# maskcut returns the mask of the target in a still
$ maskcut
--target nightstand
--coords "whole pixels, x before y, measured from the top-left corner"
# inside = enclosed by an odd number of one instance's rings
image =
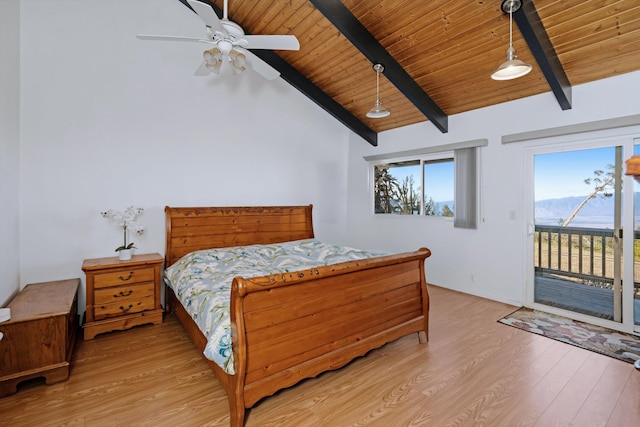
[[[86,316],[84,326],[84,340],[93,339],[96,335],[105,332],[128,329],[134,326],[150,323],[161,324],[163,319],[163,310],[161,304],[161,291],[163,258],[159,253],[135,255],[129,260],[123,262],[116,257],[90,259],[84,260],[82,268],[86,276]]]

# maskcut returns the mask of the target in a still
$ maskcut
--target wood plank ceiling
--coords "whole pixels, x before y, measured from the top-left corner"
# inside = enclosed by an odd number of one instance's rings
[[[501,0],[341,0],[228,0],[229,19],[241,25],[247,34],[294,34],[302,45],[299,51],[252,51],[281,71],[283,77],[375,146],[378,132],[435,119],[425,113],[424,105],[416,104],[415,92],[407,92],[408,87],[418,91],[418,98],[432,101],[436,110],[443,113],[445,119],[434,123],[443,133],[447,131],[447,116],[551,91],[553,78],[564,78],[570,95],[570,87],[640,69],[640,0],[523,0],[523,8],[514,14],[513,44],[519,59],[533,65],[533,70],[526,76],[511,81],[493,81],[489,75],[505,60],[509,41],[509,16],[501,11]],[[386,118],[372,119],[365,117],[375,100],[376,77],[372,66],[377,61],[387,67],[380,79],[380,96],[382,103],[392,114]],[[537,52],[523,26],[537,23],[542,32],[542,46]],[[549,76],[538,62],[541,56],[555,60],[559,74]],[[329,19],[336,10],[344,10],[348,14],[335,24]],[[220,17],[224,0],[209,0]],[[344,35],[339,28],[341,22],[354,33]],[[572,105],[564,105],[558,98],[558,114]],[[353,17],[363,32],[353,28]],[[397,70],[384,63],[397,62]]]

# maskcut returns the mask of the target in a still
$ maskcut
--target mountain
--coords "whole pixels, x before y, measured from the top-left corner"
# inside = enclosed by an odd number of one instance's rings
[[[599,195],[588,201],[581,209],[578,214],[569,225],[574,226],[605,228],[613,228],[614,197],[603,197]],[[586,196],[570,197],[542,200],[535,202],[535,223],[541,225],[558,225],[559,222],[567,219],[575,209],[584,199]],[[634,195],[634,206],[640,206],[640,193],[636,192]],[[640,223],[639,218],[635,222]]]

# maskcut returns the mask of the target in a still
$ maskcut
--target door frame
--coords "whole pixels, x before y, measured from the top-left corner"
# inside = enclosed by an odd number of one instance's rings
[[[623,162],[633,154],[633,149],[634,138],[640,137],[640,126],[629,127],[582,133],[530,140],[522,152],[523,176],[523,230],[525,230],[525,244],[523,266],[525,277],[524,301],[526,307],[617,330],[630,333],[634,333],[633,312],[634,306],[633,263],[623,263],[622,274],[623,283],[622,290],[622,319],[621,323],[534,302],[534,283],[535,275],[533,262],[534,230],[534,213],[535,209],[534,192],[534,159],[535,155],[609,147],[614,147],[619,145],[623,147]],[[622,230],[634,230],[633,197],[623,197],[622,204]],[[623,233],[622,253],[633,253],[634,247],[633,237],[634,233]],[[622,175],[623,189],[635,187],[634,179],[624,174],[624,169]]]

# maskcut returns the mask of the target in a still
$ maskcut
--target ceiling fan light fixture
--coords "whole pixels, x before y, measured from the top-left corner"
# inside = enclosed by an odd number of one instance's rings
[[[234,75],[237,75],[245,71],[246,57],[243,53],[235,51],[231,51],[229,57],[233,72]]]
[[[221,51],[217,48],[213,48],[203,52],[204,62],[206,68],[213,73],[220,74],[221,64],[222,66],[222,60],[223,56]]]
[[[506,59],[491,75],[492,80],[509,80],[524,76],[530,72],[532,68],[532,66],[518,59],[515,52],[512,41],[512,13],[519,10],[522,4],[520,0],[504,0],[501,7],[504,12],[509,14],[509,20],[510,24],[509,29],[509,47],[507,51]]]
[[[371,118],[382,118],[386,117],[390,115],[389,111],[383,107],[380,101],[379,84],[379,76],[382,71],[384,71],[384,67],[380,64],[374,64],[373,67],[374,71],[376,71],[376,99],[373,108],[366,113],[366,117]]]
[[[158,40],[203,43],[216,47],[203,52],[204,59],[193,74],[197,76],[206,76],[212,73],[220,74],[227,71],[222,69],[224,62],[228,62],[224,66],[230,69],[233,74],[243,73],[247,68],[251,68],[267,80],[273,80],[280,76],[280,72],[263,59],[253,53],[252,49],[281,50],[300,50],[300,43],[294,35],[245,35],[244,31],[241,26],[234,22],[228,20],[228,0],[224,0],[223,19],[219,18],[213,7],[213,1],[208,2],[197,0],[180,0],[199,16],[205,25],[206,37],[192,37],[140,34],[135,37],[142,40]]]

